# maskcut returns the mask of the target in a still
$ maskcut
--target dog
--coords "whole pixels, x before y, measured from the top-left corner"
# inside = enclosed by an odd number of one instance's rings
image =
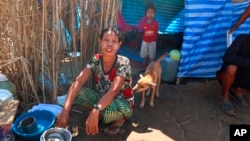
[[[150,63],[150,64],[146,69],[144,75],[144,76],[140,74],[140,78],[137,82],[133,88],[133,92],[135,93],[142,92],[141,99],[140,108],[143,108],[145,104],[145,91],[147,91],[146,95],[149,96],[150,94],[150,89],[151,91],[151,95],[150,99],[149,104],[151,107],[154,107],[154,98],[155,96],[159,97],[159,86],[161,82],[161,78],[162,68],[160,63],[168,53],[169,52],[165,52],[156,60]]]

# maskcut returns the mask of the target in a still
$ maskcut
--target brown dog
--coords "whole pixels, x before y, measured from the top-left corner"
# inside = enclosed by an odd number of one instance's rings
[[[145,71],[144,76],[140,74],[140,78],[137,82],[135,86],[134,85],[133,90],[135,93],[142,92],[140,107],[141,108],[143,108],[145,103],[145,91],[147,90],[147,94],[146,95],[150,95],[150,87],[151,89],[151,95],[149,105],[152,107],[154,107],[154,98],[155,96],[159,97],[159,86],[161,82],[161,76],[162,70],[161,65],[160,63],[163,58],[169,53],[167,52],[164,53],[164,54],[159,57],[156,61],[151,62],[151,64],[147,67]]]

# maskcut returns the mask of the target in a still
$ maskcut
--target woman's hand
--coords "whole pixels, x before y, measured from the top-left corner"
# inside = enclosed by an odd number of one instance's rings
[[[98,133],[99,131],[98,125],[99,119],[100,110],[94,109],[92,110],[91,111],[86,121],[86,134],[89,135],[94,135]]]
[[[71,113],[63,111],[57,116],[56,122],[56,126],[59,127],[63,127],[64,129],[67,125],[69,120],[69,114]]]

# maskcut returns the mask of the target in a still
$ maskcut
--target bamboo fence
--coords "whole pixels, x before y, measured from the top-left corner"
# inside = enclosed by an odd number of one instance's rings
[[[0,54],[0,73],[4,74],[16,85],[18,98],[23,104],[30,105],[41,103],[57,103],[57,96],[60,95],[63,90],[59,84],[60,73],[65,73],[69,85],[74,79],[85,65],[87,60],[95,53],[99,51],[97,41],[101,29],[110,26],[116,26],[117,11],[119,10],[120,4],[120,0],[35,0],[1,0],[0,5]],[[68,53],[76,52],[80,52],[80,57],[70,57]],[[68,40],[68,35],[70,35],[70,40]]]

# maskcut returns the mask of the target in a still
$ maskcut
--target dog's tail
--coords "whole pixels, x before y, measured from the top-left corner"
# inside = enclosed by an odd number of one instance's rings
[[[162,54],[156,61],[160,63],[162,59],[163,60],[164,59],[167,54],[168,56],[168,52],[166,52]]]

